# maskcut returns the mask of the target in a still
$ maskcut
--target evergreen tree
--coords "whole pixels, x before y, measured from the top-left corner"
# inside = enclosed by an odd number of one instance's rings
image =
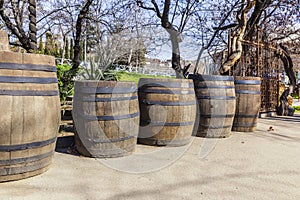
[[[47,32],[46,35],[45,51],[45,54],[48,55],[52,55],[54,51],[53,38],[52,34],[49,32]]]
[[[40,37],[39,42],[39,44],[38,49],[41,54],[44,54],[44,50],[45,51],[42,39],[42,37]]]
[[[62,46],[60,49],[59,47],[59,57],[62,58],[63,50]]]
[[[69,59],[70,57],[69,42],[69,38],[67,37],[66,36],[64,40],[65,42],[65,53],[64,58]]]
[[[73,59],[74,55],[74,42],[72,38],[70,41],[70,51],[69,56],[70,54],[69,58],[72,59]]]
[[[54,49],[52,55],[56,57],[60,57],[60,52],[57,44],[54,44]]]
[[[82,49],[84,50],[80,52],[80,61],[83,61],[84,59],[84,52],[85,54],[84,49],[84,41],[81,41],[80,44],[81,49]]]

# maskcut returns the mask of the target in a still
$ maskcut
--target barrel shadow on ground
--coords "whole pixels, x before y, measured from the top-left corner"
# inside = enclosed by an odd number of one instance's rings
[[[281,134],[271,131],[265,131],[259,130],[259,131],[264,133],[265,134],[258,133],[260,132],[254,132],[250,134],[257,136],[256,137],[264,138],[268,138],[274,140],[280,140],[288,142],[298,142],[296,143],[300,142],[300,134],[299,137],[293,137]]]
[[[232,173],[228,173],[221,176],[206,176],[200,177],[196,180],[194,180],[170,184],[165,185],[165,187],[161,188],[155,188],[147,190],[141,190],[135,189],[127,192],[123,192],[119,194],[116,194],[106,199],[110,200],[121,199],[126,198],[139,199],[139,198],[155,196],[155,194],[159,191],[161,192],[160,195],[169,199],[175,198],[178,199],[178,196],[176,195],[173,196],[174,191],[180,188],[200,187],[206,185],[214,184],[217,182],[232,182],[239,187],[234,189],[247,188],[251,188],[257,192],[261,192],[268,193],[269,195],[273,193],[272,188],[267,192],[266,189],[259,186],[254,186],[246,182],[243,183],[239,180],[244,179],[252,179],[256,181],[259,180],[262,182],[268,182],[274,184],[274,180],[273,175],[275,174],[285,176],[291,176],[295,175],[295,171],[268,172],[264,171],[258,171],[256,172]],[[297,187],[293,184],[288,184],[284,181],[276,181],[277,187],[289,186],[290,187]],[[198,198],[201,198],[201,195],[205,195],[207,191],[203,191],[199,190],[198,193]],[[228,191],[228,195],[222,191],[223,196],[228,196],[232,195],[232,191]],[[218,192],[216,192],[216,196],[218,196]],[[300,175],[297,172],[296,175]],[[184,198],[184,196],[181,197]]]
[[[295,122],[294,120],[290,121],[290,118],[280,117],[270,117],[261,119],[259,123],[263,126],[257,128],[257,131],[251,133],[251,135],[253,135],[256,137],[264,138],[268,138],[274,140],[280,140],[288,142],[300,142],[300,134],[298,134],[298,131],[296,127],[299,126],[300,118],[298,123],[297,119]],[[278,123],[279,124],[276,124],[276,120],[278,120]],[[279,131],[277,127],[281,127]],[[279,121],[281,121],[284,123],[280,123]],[[273,128],[273,129],[270,128],[274,127]]]
[[[58,137],[57,140],[55,150],[56,152],[66,154],[77,156],[81,155],[76,151],[75,146],[75,141],[74,136],[64,136],[62,137]]]
[[[281,121],[294,122],[299,122],[300,124],[300,115],[296,115],[294,116],[275,116],[262,118],[260,119],[269,120],[277,120]]]
[[[288,139],[293,140],[300,141],[300,138],[294,137],[289,136],[276,133],[272,132],[271,134],[276,136]]]

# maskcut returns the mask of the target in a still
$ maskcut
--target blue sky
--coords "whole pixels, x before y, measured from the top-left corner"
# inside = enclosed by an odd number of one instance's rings
[[[150,52],[145,56],[152,58],[158,58],[162,60],[172,59],[171,58],[172,54],[171,41],[170,41],[168,33],[163,29],[162,29],[157,32],[155,32],[155,41],[148,44],[146,44],[149,52],[150,49]],[[183,37],[183,42],[180,43],[180,50],[182,59],[187,60],[196,60],[201,47],[202,46],[195,44],[197,43],[191,39],[193,38]]]

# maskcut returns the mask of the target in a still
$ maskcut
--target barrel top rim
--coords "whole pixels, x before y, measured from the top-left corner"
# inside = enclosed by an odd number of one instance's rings
[[[11,51],[0,51],[0,54],[12,54],[26,56],[37,56],[51,59],[55,59],[55,57],[51,55],[40,54],[32,53],[27,53],[25,52],[23,53]]]
[[[55,56],[42,54],[30,53],[29,53],[23,52],[25,53],[21,53],[22,55],[27,56],[27,55],[34,56],[39,56],[47,58],[45,57],[47,57],[51,59],[55,59]],[[14,52],[17,53],[19,52]]]
[[[234,79],[234,77],[233,76],[229,76],[215,75],[210,75],[194,74],[189,74],[189,79],[202,80],[206,81],[205,80],[209,81],[212,80],[216,80],[233,81]]]
[[[126,83],[135,84],[136,86],[135,82],[131,81],[121,81],[105,80],[75,80],[75,83]]]
[[[234,76],[235,81],[236,79],[239,80],[261,80],[261,77],[247,76],[243,77],[245,76]]]
[[[173,81],[173,82],[181,80],[184,81],[188,82],[190,81],[189,79],[179,78],[152,78],[148,77],[150,78],[140,78],[139,81],[145,81],[149,80],[162,81],[168,82]]]

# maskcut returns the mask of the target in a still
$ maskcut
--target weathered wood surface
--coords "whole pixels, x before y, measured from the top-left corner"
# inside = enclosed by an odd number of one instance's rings
[[[261,82],[261,77],[240,77],[236,76],[235,79],[236,104],[236,111],[232,129],[233,131],[248,132],[252,132],[256,130],[261,99],[261,94],[260,90]]]
[[[9,47],[8,36],[6,32],[7,31],[1,30],[0,31],[0,51],[9,51],[10,48]]]
[[[139,138],[139,142],[145,144],[162,146],[160,145],[177,146],[187,145],[191,140],[196,114],[196,100],[192,80],[182,79],[153,79],[143,78],[139,80],[139,99],[141,115]]]
[[[0,119],[1,123],[0,128],[0,182],[3,181],[15,180],[35,175],[43,172],[51,162],[52,156],[54,152],[56,139],[58,132],[60,120],[60,106],[55,64],[53,57],[33,54],[25,54],[1,51],[0,55]]]
[[[217,138],[221,138],[230,136],[231,132],[232,125],[235,112],[236,101],[234,85],[234,80],[232,76],[225,76],[203,75],[190,75],[189,78],[193,79],[195,87],[195,92],[198,100],[199,112],[199,125],[197,133],[197,136],[206,137]]]
[[[138,104],[137,89],[135,83],[131,82],[98,81],[97,81],[76,81],[73,102],[73,116],[75,128],[75,138],[76,148],[82,155],[92,157],[116,157],[131,154],[135,149],[137,140],[139,119],[140,116]]]

